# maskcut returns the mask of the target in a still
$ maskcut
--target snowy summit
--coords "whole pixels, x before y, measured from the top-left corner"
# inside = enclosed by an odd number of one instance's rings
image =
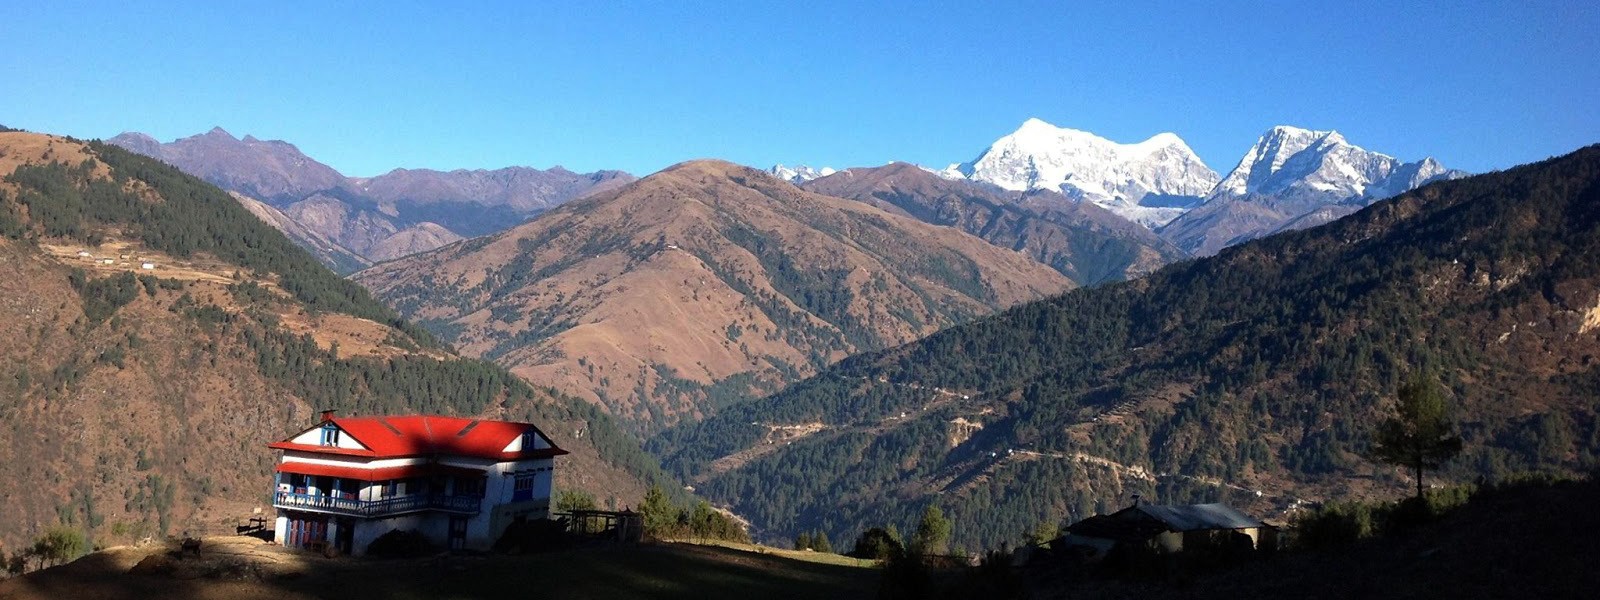
[[[792,168],[781,164],[776,164],[767,171],[773,175],[797,185],[815,179],[833,174],[837,171],[829,166],[818,169],[803,165],[799,165]]]
[[[1436,179],[1462,177],[1464,172],[1447,169],[1431,158],[1405,164],[1393,157],[1352,145],[1337,131],[1317,131],[1288,126],[1275,126],[1264,134],[1209,196],[1240,196],[1315,197],[1325,202],[1361,198],[1376,200],[1409,190]]]
[[[950,166],[944,174],[988,183],[1013,191],[1040,189],[1058,191],[1080,201],[1090,201],[1120,215],[1153,228],[1178,216],[1213,189],[1219,177],[1175,134],[1163,132],[1139,143],[1121,144],[1084,131],[1058,127],[1036,118],[1030,118],[1016,131],[999,139],[973,161]]]

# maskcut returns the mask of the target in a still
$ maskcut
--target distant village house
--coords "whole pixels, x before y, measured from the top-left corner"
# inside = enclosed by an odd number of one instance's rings
[[[511,523],[548,517],[555,457],[566,454],[533,424],[439,416],[411,416],[339,418],[326,411],[321,422],[269,447],[284,451],[277,468],[273,504],[277,511],[274,538],[285,546],[314,549],[332,547],[346,554],[363,555],[373,540],[394,530],[417,532],[442,548],[488,550]]]
[[[1224,547],[1275,548],[1277,543],[1277,529],[1223,504],[1175,505],[1168,506],[1144,504],[1136,500],[1134,505],[1111,514],[1091,517],[1068,526],[1066,535],[1052,543],[1052,548],[1071,548],[1092,559],[1102,558],[1117,546],[1130,545],[1170,553],[1198,547]]]

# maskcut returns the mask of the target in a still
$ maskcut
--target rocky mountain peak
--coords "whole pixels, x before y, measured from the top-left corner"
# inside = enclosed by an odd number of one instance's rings
[[[216,126],[201,136],[196,137],[219,138],[225,138],[229,140],[237,140],[234,136],[220,126]]]

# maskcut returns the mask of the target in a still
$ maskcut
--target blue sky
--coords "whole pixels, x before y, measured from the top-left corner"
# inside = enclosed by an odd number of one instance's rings
[[[27,2],[5,8],[0,30],[0,124],[88,138],[142,130],[164,141],[221,126],[235,134],[286,140],[349,175],[374,175],[396,167],[463,168],[564,165],[577,171],[618,167],[641,175],[690,158],[715,157],[763,167],[778,162],[844,167],[903,160],[937,166],[968,159],[1031,116],[1129,143],[1166,130],[1181,135],[1213,169],[1226,173],[1261,132],[1276,123],[1339,130],[1353,143],[1410,160],[1433,154],[1450,166],[1476,171],[1507,167],[1600,141],[1600,11],[1594,2],[1477,3],[1339,2],[1337,6],[1209,3],[1079,5],[1071,2],[909,3],[691,3],[248,3]]]

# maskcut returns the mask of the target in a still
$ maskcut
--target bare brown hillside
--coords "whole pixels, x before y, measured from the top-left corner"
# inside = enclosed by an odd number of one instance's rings
[[[355,276],[392,306],[445,336],[466,354],[491,358],[529,380],[592,400],[647,429],[707,414],[720,404],[766,392],[853,353],[902,343],[997,309],[1066,290],[1074,285],[1064,276],[1018,252],[996,247],[953,228],[934,226],[858,202],[807,192],[765,173],[717,160],[680,164],[620,189],[572,203],[510,231],[374,267]]]
[[[414,334],[358,288],[328,272],[272,228],[256,221],[225,193],[152,161],[114,149],[38,134],[0,133],[0,487],[0,547],[8,553],[24,547],[43,529],[60,524],[87,531],[96,544],[106,545],[182,531],[220,533],[265,503],[275,455],[264,446],[312,422],[317,409],[336,408],[349,414],[432,412],[480,415],[534,421],[571,454],[560,461],[556,485],[584,489],[600,499],[635,505],[644,492],[638,475],[654,468],[635,446],[617,445],[614,426],[587,405],[524,386],[496,367],[455,355]],[[186,210],[194,221],[166,228],[156,224],[175,189],[206,211]],[[475,401],[464,390],[487,390]]]

